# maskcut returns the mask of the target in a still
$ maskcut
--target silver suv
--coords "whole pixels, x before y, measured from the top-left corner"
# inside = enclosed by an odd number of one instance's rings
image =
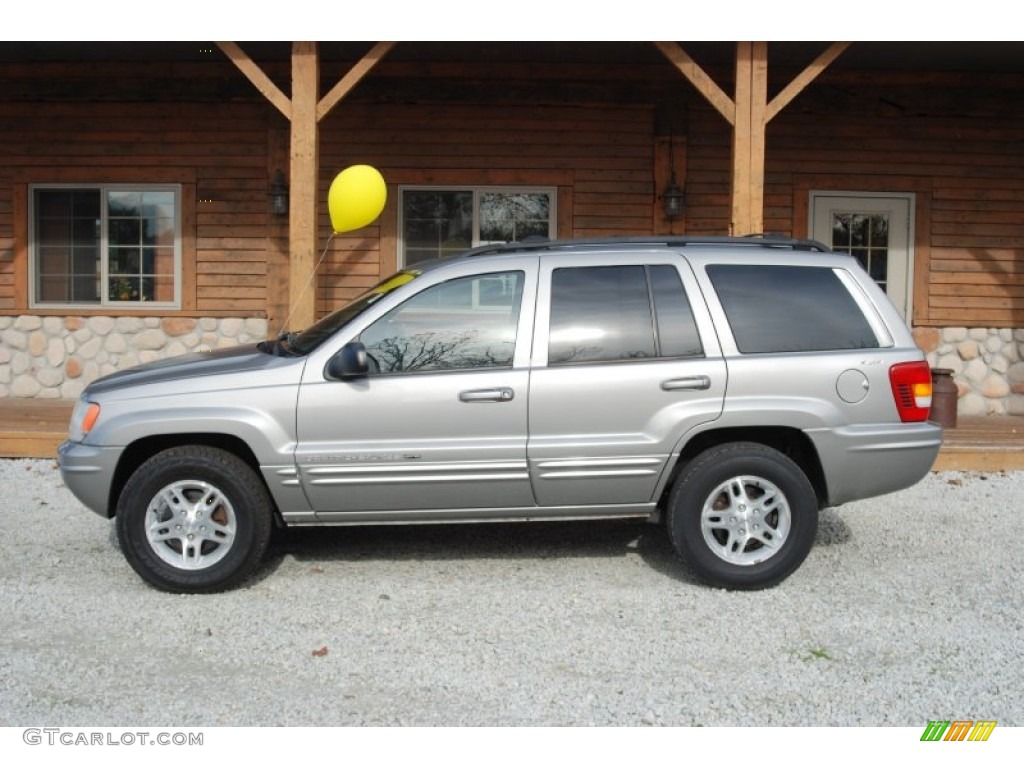
[[[818,243],[778,238],[628,239],[544,242],[486,247],[403,270],[313,326],[252,347],[192,354],[115,373],[88,386],[75,410],[58,459],[66,485],[88,508],[116,520],[120,544],[129,563],[151,585],[169,591],[208,592],[238,584],[259,565],[275,526],[641,518],[665,524],[673,547],[699,578],[713,585],[743,589],[773,586],[798,568],[813,544],[819,509],[908,487],[928,473],[941,444],[941,427],[929,421],[931,372],[899,314],[854,258],[830,252]]]

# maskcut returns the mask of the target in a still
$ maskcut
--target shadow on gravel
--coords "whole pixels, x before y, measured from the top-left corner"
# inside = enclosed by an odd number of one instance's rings
[[[275,570],[287,555],[308,563],[372,561],[394,561],[523,560],[598,558],[620,558],[635,553],[658,572],[685,583],[697,583],[674,553],[662,526],[638,521],[603,521],[417,525],[296,528],[275,531],[264,565],[253,577],[260,580]]]
[[[828,508],[820,512],[817,534],[814,543],[814,547],[823,547],[841,545],[851,541],[853,536],[851,529],[836,509]]]

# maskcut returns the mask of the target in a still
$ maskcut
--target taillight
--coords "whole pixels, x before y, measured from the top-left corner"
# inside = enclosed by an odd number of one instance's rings
[[[890,369],[889,376],[896,406],[902,422],[913,422],[926,421],[929,416],[932,399],[932,386],[931,371],[927,361],[894,364]]]

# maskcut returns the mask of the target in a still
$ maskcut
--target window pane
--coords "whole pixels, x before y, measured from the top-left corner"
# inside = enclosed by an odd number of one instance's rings
[[[98,217],[99,209],[99,190],[78,190],[58,188],[33,190],[34,209],[33,248],[37,275],[36,286],[36,300],[42,302],[83,302],[92,303],[98,301],[97,284],[100,266],[99,255],[100,234]]]
[[[157,275],[144,279],[147,281],[146,288],[147,300],[159,302],[172,302],[175,300],[173,275]]]
[[[162,218],[146,219],[143,223],[142,245],[174,246],[175,228],[173,219]]]
[[[38,282],[38,300],[44,302],[65,302],[70,300],[70,278],[66,275],[51,276],[49,275],[44,275],[39,277]]]
[[[137,248],[111,248],[109,254],[108,271],[112,274],[139,273],[140,269],[140,250]]]
[[[67,218],[62,219],[54,218],[43,218],[38,220],[36,231],[38,243],[45,246],[67,245],[71,243],[73,235],[72,228],[72,220]]]
[[[693,315],[678,272],[675,267],[667,265],[655,265],[648,268],[652,291],[654,299],[658,333],[659,355],[663,357],[693,356],[702,355],[703,351]]]
[[[480,242],[504,242],[519,241],[531,235],[547,236],[549,232],[550,210],[549,196],[545,193],[529,193],[487,192],[480,195]]]
[[[146,218],[168,218],[173,220],[175,214],[174,201],[174,193],[169,190],[147,190],[141,194],[141,215]]]
[[[108,299],[111,301],[139,301],[141,289],[139,277],[128,275],[110,275],[108,282]]]
[[[403,219],[403,241],[405,248],[405,260],[407,264],[460,252],[472,246],[473,194],[469,191],[409,190],[402,193]]]
[[[141,241],[140,228],[140,221],[137,219],[131,219],[111,218],[108,224],[108,241],[111,246],[128,245],[138,246]]]
[[[555,270],[552,279],[552,300],[549,339],[549,364],[558,364],[595,361],[612,361],[655,357],[655,348],[652,317],[645,270],[642,266],[565,268]]]
[[[93,189],[81,189],[71,191],[73,208],[75,217],[99,220],[101,216],[101,207],[99,190]]]
[[[365,330],[359,337],[371,358],[371,370],[382,374],[480,368],[508,367],[512,365],[524,273],[509,272],[462,278],[430,287],[403,303]],[[481,296],[489,296],[490,304],[481,302]]]
[[[877,339],[853,298],[833,270],[828,268],[757,265],[712,265],[706,268],[728,318],[738,349],[744,353],[817,351],[879,347]]]
[[[58,218],[62,220],[68,220],[72,217],[73,197],[73,191],[65,189],[40,189],[35,191],[35,213],[38,218]]]
[[[120,191],[109,191],[107,195],[107,200],[108,216],[113,217],[141,217],[142,192],[128,191],[118,190]]]

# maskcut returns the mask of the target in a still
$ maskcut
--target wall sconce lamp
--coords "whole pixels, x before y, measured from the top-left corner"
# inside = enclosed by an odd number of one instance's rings
[[[674,219],[682,215],[684,206],[685,196],[683,189],[678,186],[674,171],[673,171],[668,185],[662,193],[662,199],[665,216],[669,219]]]
[[[286,183],[284,174],[282,170],[278,169],[274,174],[269,189],[269,195],[272,214],[283,215],[289,213],[289,189]]]

